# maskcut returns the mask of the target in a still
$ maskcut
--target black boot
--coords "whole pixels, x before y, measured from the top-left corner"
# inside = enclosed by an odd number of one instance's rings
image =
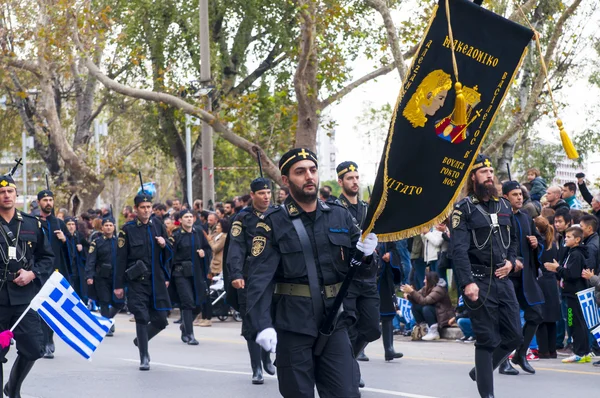
[[[484,349],[475,349],[475,371],[478,390],[482,398],[494,398],[493,385],[493,371],[492,352]]]
[[[48,359],[54,359],[54,352],[55,348],[53,340],[53,332],[51,328],[44,322],[42,322],[42,326],[44,339],[44,344],[42,348],[42,354],[43,358]]]
[[[110,318],[110,311],[107,305],[102,304],[100,308],[100,314],[105,318]],[[113,325],[106,334],[107,337],[112,337],[114,334],[114,325]]]
[[[521,346],[517,349],[515,354],[512,359],[512,363],[518,365],[526,372],[531,374],[535,374],[535,369],[528,363],[527,356],[527,350],[532,340],[535,335],[538,326],[529,322],[526,322],[523,331],[523,342]]]
[[[518,375],[519,373],[520,372],[511,365],[510,360],[507,359],[499,365],[499,373],[505,375]]]
[[[144,371],[150,370],[150,360],[148,351],[149,331],[150,326],[136,323],[136,334],[137,336],[135,340],[139,350],[140,358],[140,363],[139,370]]]
[[[356,353],[356,357],[355,357],[357,361],[365,361],[365,362],[370,360],[368,356],[363,352],[365,351],[360,351],[357,355]]]
[[[163,330],[155,327],[151,324],[148,324],[147,327],[147,331],[148,341],[149,341],[159,333]],[[136,347],[138,346],[138,338],[136,337],[133,342]],[[138,324],[136,322],[136,328]]]
[[[247,341],[247,345],[250,356],[251,366],[253,374],[252,375],[252,384],[263,384],[264,380],[262,372],[261,361],[261,354],[262,348],[256,343],[252,341]]]
[[[390,361],[394,359],[402,358],[404,354],[395,352],[393,345],[393,327],[391,319],[382,320],[382,339],[384,347],[385,355],[385,360]]]
[[[18,355],[13,365],[8,382],[4,388],[4,394],[9,398],[21,398],[21,388],[22,384],[28,373],[29,373],[35,362],[33,361],[27,360],[20,355]]]
[[[49,326],[48,329],[49,333],[48,338],[48,348],[51,353],[54,354],[55,350],[55,345],[53,340],[54,332]]]
[[[508,357],[511,351],[498,347],[493,351],[492,358],[492,362],[493,370],[499,368],[501,364],[508,360]],[[469,375],[473,381],[476,381],[476,373],[475,368],[472,368]],[[518,375],[518,370],[517,373]]]
[[[185,325],[184,323],[181,323],[179,328],[181,332],[181,338],[182,342],[187,344],[189,341],[189,337],[186,330]]]
[[[190,310],[182,310],[182,318],[183,320],[182,325],[184,325],[184,330],[186,334],[187,340],[187,345],[197,345],[200,343],[194,338],[193,327],[193,316],[191,308]],[[182,339],[183,341],[183,334]]]
[[[270,352],[268,352],[261,348],[261,356],[263,368],[268,375],[275,375],[276,373],[276,369],[272,362]]]
[[[111,307],[109,311],[109,315],[108,317],[112,319],[113,318],[120,312],[120,309],[115,307]]]

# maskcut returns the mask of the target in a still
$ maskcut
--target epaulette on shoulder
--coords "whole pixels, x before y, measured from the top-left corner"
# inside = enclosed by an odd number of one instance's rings
[[[272,214],[274,214],[280,211],[281,211],[282,207],[279,205],[273,205],[275,206],[271,206],[262,214],[263,218],[269,217]]]
[[[341,203],[339,199],[334,200],[336,201],[330,202],[323,202],[324,204],[328,206],[332,205],[346,209],[346,207]]]

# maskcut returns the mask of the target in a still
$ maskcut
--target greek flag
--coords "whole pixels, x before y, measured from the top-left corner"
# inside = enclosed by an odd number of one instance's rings
[[[600,316],[598,312],[598,308],[596,304],[594,292],[595,288],[594,287],[581,291],[576,293],[577,294],[588,329],[593,329],[600,324]]]
[[[458,298],[458,304],[459,308],[460,306],[464,306],[465,305],[463,296],[461,294]]]
[[[600,344],[600,324],[599,326],[592,330],[591,331],[592,334],[598,343]]]
[[[398,307],[401,315],[404,319],[407,324],[408,324],[412,321],[413,317],[412,310],[412,304],[406,299],[402,298],[398,298]]]
[[[86,359],[90,360],[91,356],[100,344],[113,324],[113,320],[94,315],[87,308],[64,277],[58,272],[54,272],[31,303],[31,309],[35,310],[58,336],[72,348]]]

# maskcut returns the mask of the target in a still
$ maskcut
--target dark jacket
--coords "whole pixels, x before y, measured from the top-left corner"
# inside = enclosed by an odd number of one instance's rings
[[[597,276],[598,272],[600,263],[600,236],[596,233],[594,233],[585,239],[583,243],[587,248],[587,255],[588,259],[587,268],[594,271]]]
[[[454,317],[454,311],[446,286],[446,282],[441,278],[437,285],[427,294],[424,287],[418,291],[413,291],[408,295],[408,299],[410,302],[424,306],[428,305],[436,307],[436,319],[439,327],[442,328],[447,326],[450,319]]]
[[[542,177],[538,176],[530,182],[532,187],[530,191],[530,195],[531,199],[538,201],[540,201],[542,197],[546,194],[547,190],[547,186],[546,182]]]
[[[201,228],[192,227],[190,234],[181,228],[174,231],[170,240],[173,252],[172,269],[174,277],[184,277],[180,270],[182,263],[188,261],[192,262],[192,279],[193,283],[194,299],[196,306],[200,306],[206,300],[206,279],[207,263],[210,258],[211,252],[210,246],[205,238]],[[170,284],[169,289],[174,302],[179,302],[179,298],[175,284]],[[201,249],[206,253],[202,259],[197,251]]]
[[[550,207],[554,210],[557,211],[562,208],[569,210],[570,210],[570,206],[569,205],[565,200],[561,199],[559,199],[557,203]]]
[[[36,277],[33,281],[23,287],[11,282],[0,283],[0,305],[9,306],[28,305],[37,293],[43,282],[53,271],[54,256],[46,236],[42,229],[39,221],[35,218],[19,211],[15,211],[15,215],[8,223],[0,216],[0,228],[9,228],[15,240],[18,236],[17,258],[25,256],[21,263],[14,260],[9,260],[7,265],[2,263],[0,274],[4,277],[5,268],[14,277],[15,273],[24,268],[34,272]],[[4,229],[0,234],[0,249],[6,255],[8,251],[8,246],[5,239],[6,235]]]
[[[171,245],[164,224],[150,220],[144,225],[140,220],[136,219],[125,224],[119,232],[118,239],[117,262],[115,282],[115,289],[123,289],[126,283],[137,283],[126,279],[126,270],[138,260],[143,261],[146,266],[149,276],[152,280],[153,301],[155,310],[170,310],[171,305],[165,281],[169,281],[171,272],[170,268],[172,253]],[[159,236],[164,237],[166,244],[162,249],[155,239]]]
[[[558,281],[557,274],[549,271],[542,267],[541,270],[542,274],[538,279],[538,283],[544,295],[544,304],[542,304],[543,322],[556,322],[561,319],[560,298],[560,294],[558,286]],[[552,247],[548,249],[547,243],[543,237],[539,242],[542,246],[538,252],[539,259],[542,264],[556,260],[558,261],[558,246],[554,241]]]
[[[360,233],[350,214],[344,207],[331,203],[317,202],[317,210],[309,216],[289,195],[283,205],[268,210],[264,215],[264,223],[257,227],[251,250],[251,258],[248,266],[247,303],[246,318],[250,325],[252,337],[266,328],[273,327],[277,330],[284,330],[316,337],[324,315],[333,305],[334,297],[325,299],[321,294],[315,300],[322,300],[324,311],[320,314],[314,314],[312,298],[274,293],[275,284],[282,283],[308,285],[308,274],[305,257],[300,240],[292,221],[299,218],[304,225],[311,244],[321,287],[334,285],[343,281],[348,270]],[[372,257],[366,260],[369,267]]]
[[[50,215],[44,220],[40,218],[41,227],[42,226],[54,254],[54,263],[53,270],[58,270],[67,280],[71,282],[71,275],[70,264],[68,261],[68,255],[66,242],[63,242],[56,237],[55,231],[61,230],[66,237],[68,236],[69,232],[63,220],[59,219],[53,215]]]
[[[518,242],[517,255],[523,258],[523,270],[509,274],[511,280],[516,289],[521,289],[528,304],[533,305],[544,303],[544,295],[537,282],[538,271],[541,266],[538,256],[538,252],[541,247],[539,242],[543,239],[538,233],[532,218],[527,214],[518,210],[514,215]],[[529,236],[535,236],[538,241],[538,248],[534,249],[531,247],[527,238]]]
[[[581,277],[582,271],[583,269],[587,268],[587,251],[585,246],[580,245],[570,249],[563,263],[558,267],[557,272],[558,276],[560,277],[563,288],[563,295],[566,296],[576,297],[577,292],[587,289],[588,287],[587,281]]]
[[[379,291],[380,303],[380,317],[392,317],[396,315],[397,300],[396,291],[396,286],[400,284],[403,278],[400,255],[396,246],[396,242],[386,242],[378,245],[378,251],[380,255],[378,260],[379,264],[379,269],[377,281],[377,286]],[[386,262],[382,258],[385,253],[390,253],[390,261]]]

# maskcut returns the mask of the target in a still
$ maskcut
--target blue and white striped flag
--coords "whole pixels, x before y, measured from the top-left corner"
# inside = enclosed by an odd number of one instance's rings
[[[458,298],[458,307],[463,306],[465,305],[463,296],[461,294]]]
[[[598,312],[598,308],[595,299],[595,288],[593,287],[582,291],[576,293],[577,294],[588,329],[593,329],[600,324],[600,316]]]
[[[412,309],[412,305],[411,302],[406,299],[402,298],[398,298],[398,307],[401,315],[404,319],[407,324],[411,323],[413,319]]]
[[[600,324],[599,326],[592,330],[591,329],[591,333],[598,343],[600,344]]]
[[[58,272],[54,272],[31,303],[31,308],[36,311],[56,334],[72,348],[86,359],[90,360],[91,356],[103,340],[106,334],[113,325],[114,320],[94,315],[87,308],[64,277]]]

